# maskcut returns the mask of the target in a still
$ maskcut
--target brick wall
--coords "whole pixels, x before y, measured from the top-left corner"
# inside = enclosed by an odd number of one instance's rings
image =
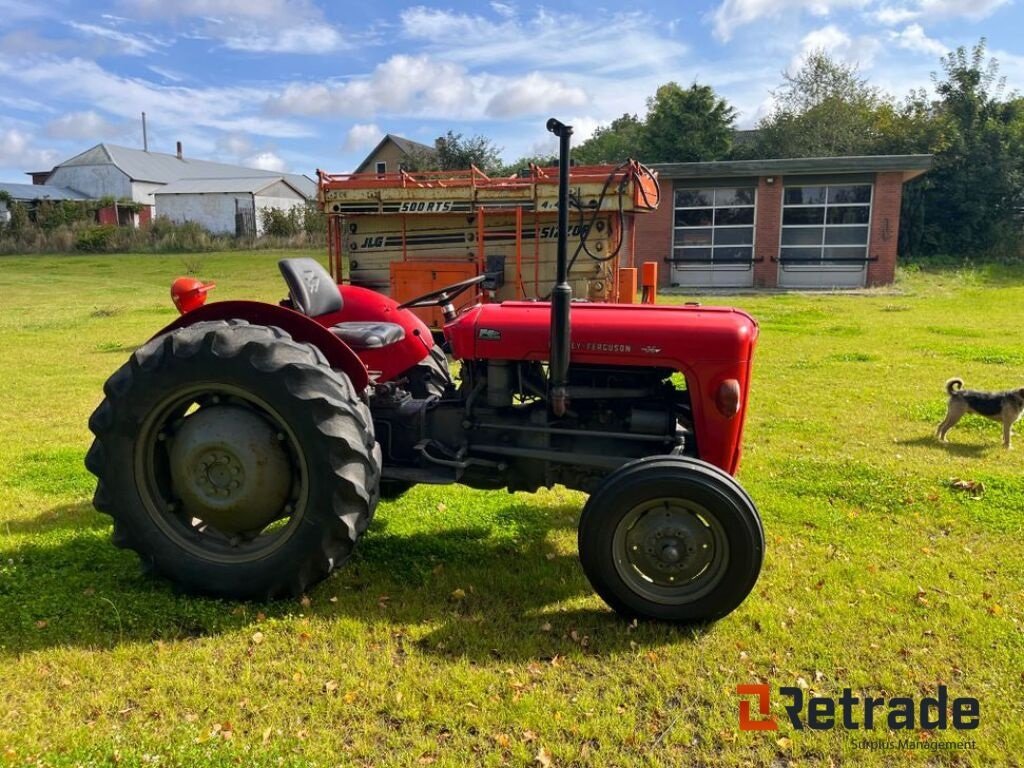
[[[777,285],[779,264],[775,261],[779,254],[782,202],[784,184],[782,177],[774,177],[773,184],[768,184],[764,176],[759,181],[756,201],[754,285],[756,287],[773,287]]]
[[[664,260],[671,256],[674,200],[672,181],[664,178],[661,182],[661,195],[658,210],[649,213],[637,214],[634,219],[635,235],[635,263],[639,270],[643,262],[657,262],[659,285],[668,286],[671,282],[671,265]]]
[[[895,274],[903,179],[901,172],[887,172],[876,174],[868,255],[877,261],[868,262],[867,281],[868,286],[886,285],[893,282]]]

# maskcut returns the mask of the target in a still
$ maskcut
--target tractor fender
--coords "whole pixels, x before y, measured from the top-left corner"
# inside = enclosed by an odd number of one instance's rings
[[[368,386],[369,378],[367,368],[357,354],[346,344],[326,328],[307,316],[282,306],[254,301],[237,300],[211,303],[181,316],[158,332],[155,337],[204,321],[239,319],[257,325],[278,327],[289,334],[296,341],[313,345],[320,350],[332,368],[342,371],[347,375],[357,392],[362,392]]]

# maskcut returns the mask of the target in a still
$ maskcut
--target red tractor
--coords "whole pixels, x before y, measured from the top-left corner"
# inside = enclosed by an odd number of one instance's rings
[[[757,325],[748,315],[731,308],[573,303],[567,279],[568,159],[571,128],[551,119],[547,127],[561,139],[557,279],[549,302],[480,303],[456,314],[452,300],[487,279],[482,274],[401,304],[369,289],[337,284],[316,260],[301,258],[279,262],[290,296],[277,305],[248,301],[202,302],[202,291],[176,291],[181,317],[144,344],[105,384],[105,398],[89,420],[95,440],[85,462],[98,481],[93,504],[114,519],[114,543],[137,551],[145,566],[189,591],[235,599],[264,599],[303,593],[348,558],[382,498],[395,498],[417,483],[460,483],[478,488],[529,491],[558,484],[590,493],[579,523],[579,557],[592,586],[617,612],[684,623],[713,620],[735,610],[755,585],[763,559],[765,538],[755,505],[731,475],[738,465]],[[450,375],[445,355],[412,309],[437,306],[445,312],[444,334],[460,370],[457,383]]]

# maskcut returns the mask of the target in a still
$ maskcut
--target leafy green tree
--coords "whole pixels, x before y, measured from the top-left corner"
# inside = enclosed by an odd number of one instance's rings
[[[628,158],[642,159],[645,124],[634,114],[627,113],[612,121],[609,125],[598,127],[590,137],[573,150],[573,156],[578,163],[588,164],[619,163]]]
[[[724,158],[729,154],[736,112],[725,100],[718,97],[711,87],[696,84],[684,89],[676,83],[671,82],[659,87],[654,96],[647,100],[648,111],[643,131],[642,160],[649,163],[702,161]]]
[[[807,55],[796,73],[784,72],[782,86],[772,94],[776,103],[773,111],[759,123],[755,141],[737,148],[736,157],[820,157],[842,155],[871,154],[879,137],[878,112],[885,103],[884,97],[860,75],[857,66],[834,60],[820,49]]]

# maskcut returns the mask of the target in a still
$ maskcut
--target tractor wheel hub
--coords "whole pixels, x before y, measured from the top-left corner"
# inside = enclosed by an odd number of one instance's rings
[[[687,583],[702,572],[711,560],[713,539],[707,527],[691,510],[670,502],[646,510],[634,515],[625,538],[627,559],[635,570],[654,585],[677,586]]]
[[[292,471],[288,457],[275,431],[265,419],[247,408],[229,405],[201,408],[189,417],[174,437],[170,453],[170,470],[174,495],[180,499],[185,513],[229,534],[259,530],[282,515],[292,484]]]

